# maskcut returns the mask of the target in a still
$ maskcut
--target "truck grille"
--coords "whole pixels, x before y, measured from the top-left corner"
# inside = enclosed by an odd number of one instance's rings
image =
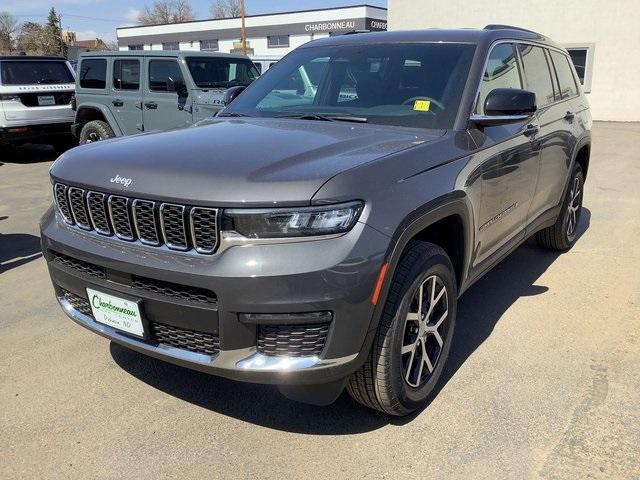
[[[54,196],[58,209],[66,223],[106,236],[115,236],[120,239],[158,247],[164,245],[172,250],[185,251],[193,250],[200,254],[213,254],[218,246],[218,209],[157,202],[91,191],[56,183],[54,187]]]
[[[150,339],[160,344],[167,345],[172,347],[210,356],[217,354],[220,349],[219,336],[209,333],[196,331],[154,322],[149,323],[150,333]],[[63,298],[77,311],[93,319],[91,307],[87,299],[65,290],[62,293]]]
[[[329,329],[329,323],[321,324],[297,325],[259,325],[258,330],[257,351],[266,355],[275,356],[288,356],[292,357],[311,356],[316,356],[321,354],[324,347]]]

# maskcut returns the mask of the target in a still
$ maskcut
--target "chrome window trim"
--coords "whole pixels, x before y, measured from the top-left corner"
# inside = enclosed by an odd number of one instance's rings
[[[149,200],[139,199],[137,198],[132,201],[132,211],[134,228],[137,238],[142,244],[146,245],[155,246],[159,246],[162,244],[161,237],[157,224],[155,211],[157,202]],[[143,239],[140,233],[138,225],[138,220],[136,208],[137,204],[142,202],[151,204],[154,227],[154,230],[157,238],[157,242],[150,241],[146,239]]]
[[[211,254],[215,252],[220,242],[220,209],[215,208],[203,207],[191,207],[189,214],[189,228],[194,249],[199,253],[204,254]],[[215,232],[216,240],[215,244],[211,249],[207,249],[198,247],[196,239],[193,217],[196,210],[202,210],[211,211],[215,213],[216,223],[215,227],[216,231]]]
[[[68,186],[64,184],[60,183],[54,183],[54,200],[58,209],[58,211],[65,222],[69,225],[74,225],[73,215],[68,196]],[[58,185],[64,189],[62,194],[65,199],[67,203],[67,209],[71,214],[71,218],[68,218],[63,212],[60,206],[58,199],[57,190]]]
[[[476,112],[479,96],[481,84],[487,67],[490,56],[494,48],[499,44],[510,43],[517,47],[518,44],[522,44],[540,47],[546,49],[557,51],[565,56],[569,57],[569,61],[571,61],[570,57],[566,51],[564,51],[560,48],[532,41],[516,39],[500,39],[491,44],[486,55],[479,80],[476,87],[474,99],[469,117]],[[526,74],[524,71],[524,65],[518,48],[516,48],[516,52],[519,64],[518,66],[521,76],[521,81],[524,89],[528,89],[528,85],[526,85]],[[566,97],[544,105],[542,107],[538,106],[538,110],[547,108],[556,104],[578,97],[580,93],[579,91],[578,94],[570,97]],[[555,74],[555,71],[549,73]]]
[[[134,230],[131,224],[131,215],[129,211],[129,207],[130,199],[127,197],[116,195],[109,195],[108,202],[109,217],[114,230],[114,234],[120,239],[128,241],[136,240],[133,235]],[[132,234],[131,236],[123,235],[118,232],[114,221],[113,220],[113,210],[112,203],[114,199],[124,199],[126,203],[125,204],[125,209],[130,228],[131,228]]]
[[[82,229],[88,231],[93,229],[91,223],[92,221],[88,213],[88,209],[85,194],[85,190],[78,187],[68,187],[68,194],[69,208],[73,216],[74,221],[77,226]],[[88,224],[83,224],[79,222],[75,212],[71,198],[72,192],[79,191],[81,196],[81,200],[84,208],[85,208],[85,212],[90,223]]]
[[[159,210],[159,214],[162,234],[163,239],[166,246],[172,250],[185,251],[189,250],[189,244],[187,236],[187,232],[188,226],[186,225],[187,221],[184,214],[185,212],[185,205],[174,204],[170,203],[162,203]],[[176,207],[180,208],[181,214],[183,218],[183,235],[185,246],[177,245],[172,243],[167,240],[164,218],[164,211],[165,207]]]
[[[112,230],[105,231],[97,227],[95,221],[93,217],[92,211],[89,205],[89,199],[91,195],[96,195],[101,196],[103,212],[104,212],[105,218],[110,227],[111,225],[109,213],[106,206],[105,201],[107,195],[101,192],[91,191],[87,191],[86,196],[86,201],[88,213],[89,217],[94,229],[97,233],[106,236],[110,236],[114,234],[110,231]]]

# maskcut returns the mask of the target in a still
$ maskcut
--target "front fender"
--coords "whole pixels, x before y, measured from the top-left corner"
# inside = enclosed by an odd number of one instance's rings
[[[99,103],[89,102],[81,104],[76,112],[75,119],[75,124],[86,123],[82,120],[84,112],[87,110],[93,110],[98,112],[110,126],[114,132],[116,136],[123,136],[124,134],[118,124],[115,117],[107,107]]]

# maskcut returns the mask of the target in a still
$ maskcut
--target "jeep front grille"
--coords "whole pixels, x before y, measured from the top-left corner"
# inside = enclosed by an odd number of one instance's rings
[[[136,199],[118,195],[111,195],[56,183],[54,187],[54,196],[57,207],[65,222],[88,231],[94,231],[103,236],[115,236],[119,239],[158,247],[164,245],[172,250],[187,251],[193,250],[201,254],[213,254],[218,246],[218,210],[213,208],[195,207],[170,203],[164,203],[143,199]]]

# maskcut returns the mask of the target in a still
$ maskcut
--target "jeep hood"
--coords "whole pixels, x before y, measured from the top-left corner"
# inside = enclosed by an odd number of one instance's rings
[[[54,180],[102,191],[136,197],[205,205],[228,206],[301,205],[309,203],[315,193],[324,183],[337,174],[383,157],[427,142],[443,135],[444,131],[428,131],[337,122],[263,118],[237,119],[229,118],[212,120],[193,128],[113,139],[77,147],[63,154],[52,166],[51,173]],[[131,180],[128,186],[110,180],[118,176]]]

